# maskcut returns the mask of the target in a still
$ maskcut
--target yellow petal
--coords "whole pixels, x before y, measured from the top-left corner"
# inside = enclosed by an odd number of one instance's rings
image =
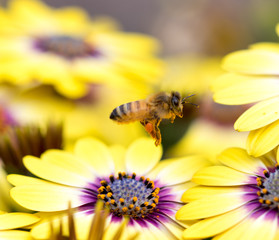
[[[158,174],[163,170],[161,169],[165,169],[165,168],[170,165],[173,160],[174,159],[167,159],[163,161],[159,161],[157,165],[148,173],[148,177],[151,179],[153,179],[157,178]]]
[[[84,34],[84,32],[89,30],[89,16],[87,16],[86,12],[79,8],[69,6],[58,9],[56,9],[53,18],[54,16],[59,25],[59,28],[63,29],[64,34],[67,35],[80,35]]]
[[[255,79],[261,79],[261,77],[255,76],[240,75],[235,73],[226,73],[222,75],[215,80],[210,87],[211,91],[215,93],[219,91],[227,88],[239,83],[247,81],[251,81],[251,85]]]
[[[202,157],[198,156],[188,156],[190,157],[178,158],[180,159],[167,160],[165,161],[169,161],[169,164],[158,173],[157,179],[164,183],[164,185],[173,185],[185,182],[191,180],[192,177],[195,172],[200,169],[207,166],[208,166],[212,165]]]
[[[250,49],[255,49],[268,51],[272,52],[277,53],[279,54],[279,44],[274,42],[259,42],[261,43],[256,43],[249,46]]]
[[[109,148],[111,154],[114,160],[115,166],[115,171],[116,173],[125,171],[126,170],[125,163],[125,159],[126,149],[121,145],[114,145]]]
[[[179,220],[187,220],[200,219],[214,216],[230,211],[239,207],[245,204],[246,202],[242,197],[243,193],[232,193],[230,194],[225,194],[214,196],[209,196],[205,198],[199,199],[195,201],[189,203],[180,208],[176,214],[176,218]]]
[[[31,156],[26,156],[23,160],[24,164],[28,170],[37,176],[50,181],[71,186],[79,187],[83,187],[87,185],[88,181],[88,180],[81,175],[79,175],[68,170],[58,166],[50,163],[46,161],[42,161],[41,159]]]
[[[212,187],[200,186],[196,186],[187,190],[183,195],[181,201],[185,202],[189,202],[202,198],[209,196],[212,196],[220,194],[231,193],[243,192],[245,191],[244,188],[238,187]]]
[[[135,141],[131,144],[127,150],[125,159],[127,172],[131,173],[135,172],[138,175],[143,175],[147,173],[155,167],[158,163],[162,155],[162,150],[161,146],[157,147],[154,145],[154,141],[152,139],[146,138],[142,138]]]
[[[15,213],[9,213],[1,214],[0,217],[0,230],[5,230],[9,229],[18,228],[30,225],[35,223],[39,221],[40,219],[34,215],[33,214],[23,213],[17,212],[19,213],[13,212]]]
[[[215,238],[213,239],[224,240],[232,240],[236,239],[243,240],[251,240],[258,239],[273,240],[277,239],[275,237],[278,224],[277,221],[277,217],[272,219],[265,219],[266,217],[269,213],[262,215],[258,217],[253,217],[245,219],[246,220],[239,223],[239,224],[232,228]]]
[[[277,96],[279,95],[279,78],[263,78],[259,80],[250,81],[252,80],[240,82],[219,91],[214,94],[214,100],[218,103],[230,105],[235,105],[252,103],[258,101]]]
[[[82,176],[92,181],[94,180],[94,173],[95,172],[91,171],[90,165],[78,160],[74,155],[68,152],[60,150],[49,150],[47,151],[41,155],[41,160],[46,161],[51,164],[60,167],[78,175]]]
[[[279,131],[279,120],[276,121],[266,126],[256,130],[250,132],[247,139],[247,149],[248,153],[256,157],[260,156],[270,151],[279,145],[279,141],[278,137]]]
[[[249,225],[253,224],[249,221],[249,219],[245,219],[245,221],[242,221],[235,226],[228,230],[223,233],[220,234],[213,238],[215,240],[236,240],[234,239],[241,240],[239,239],[246,240],[246,239],[242,239],[243,234],[249,227]]]
[[[17,186],[32,184],[39,184],[56,185],[53,183],[51,183],[47,181],[36,178],[25,176],[15,174],[11,174],[7,176],[7,179],[12,185]]]
[[[187,229],[184,232],[183,237],[187,239],[196,238],[206,238],[211,237],[220,233],[230,228],[236,224],[241,221],[249,215],[250,211],[249,212],[245,206],[244,207],[240,207],[224,214],[213,217],[203,220],[202,220],[191,226]]]
[[[212,167],[207,167],[200,170],[194,175],[192,180],[196,183],[203,185],[212,186],[231,186],[244,185],[248,182],[250,175],[242,173],[236,170],[223,166],[210,166]]]
[[[76,144],[74,151],[77,157],[89,164],[96,173],[100,175],[105,175],[109,176],[110,174],[114,173],[114,163],[111,155],[108,148],[105,144],[98,140],[93,138],[84,138],[79,140]]]
[[[67,208],[70,201],[73,208],[83,204],[87,202],[81,199],[82,192],[78,189],[68,187],[64,187],[59,185],[54,185],[36,184],[34,185],[24,185],[15,187],[11,189],[11,195],[14,200],[24,207],[36,211],[59,211],[69,209]]]
[[[262,101],[256,104],[243,113],[238,119],[235,123],[234,128],[238,131],[249,131],[254,130],[267,125],[279,119],[279,97],[274,97],[267,100]]]
[[[266,74],[273,75],[279,75],[278,63],[279,65],[279,54],[275,52],[266,51],[261,49],[256,49],[254,50],[244,50],[235,52],[228,55],[224,58],[223,62],[223,66],[226,70],[231,71],[247,74],[251,74],[255,75],[258,74],[262,75]]]
[[[44,3],[40,1],[30,0],[16,0],[14,1],[9,1],[9,7],[11,10],[12,15],[15,20],[17,20],[17,24],[22,24],[23,28],[28,22],[31,26],[31,29],[36,29],[37,27],[37,31],[42,31],[43,28],[46,32],[49,30],[53,28],[51,23],[53,23],[53,19],[49,18],[51,20],[48,22],[46,22],[46,17],[52,16],[50,10]],[[30,24],[34,22],[34,26]]]
[[[0,239],[3,240],[32,240],[32,238],[29,232],[17,230],[11,230],[7,231],[0,231]]]
[[[260,159],[250,156],[244,149],[238,148],[230,148],[225,150],[216,158],[223,164],[241,172],[243,172],[251,174],[257,174],[260,169],[265,169],[265,165],[263,163]]]
[[[242,239],[248,240],[261,239],[270,240],[274,240],[275,238],[276,231],[278,227],[277,216],[273,219],[266,218],[269,213],[266,213],[257,218],[255,218],[250,221],[251,223],[251,225],[246,230],[243,234]]]

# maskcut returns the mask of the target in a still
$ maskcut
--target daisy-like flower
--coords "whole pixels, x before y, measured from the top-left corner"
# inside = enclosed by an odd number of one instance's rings
[[[279,141],[278,137],[279,131],[279,114],[278,110],[279,104],[279,72],[277,67],[279,59],[279,43],[258,43],[253,45],[248,49],[235,52],[226,56],[223,62],[223,67],[230,72],[221,77],[213,84],[214,98],[216,102],[231,105],[254,104],[238,118],[234,126],[237,131],[250,131],[247,141],[247,149],[250,155],[259,156],[268,152],[279,145]],[[278,35],[279,33],[279,24],[276,29]]]
[[[176,214],[177,220],[200,220],[184,231],[183,237],[186,239],[207,238],[212,236],[214,240],[245,240],[264,239],[273,240],[278,239],[279,234],[278,229],[279,194],[278,185],[279,177],[278,154],[276,155],[274,151],[258,158],[250,156],[243,148],[228,148],[219,155],[218,160],[224,165],[220,166],[212,166],[199,170],[193,177],[193,181],[199,185],[187,190],[182,197],[182,201],[189,203],[181,208]]]
[[[15,186],[11,191],[11,195],[18,203],[26,208],[39,212],[40,216],[45,219],[31,230],[32,236],[39,239],[45,239],[49,234],[49,219],[51,219],[54,227],[58,227],[62,218],[62,226],[68,219],[64,216],[70,202],[75,211],[74,215],[76,226],[77,235],[81,239],[86,238],[97,200],[101,200],[110,211],[109,217],[106,223],[105,239],[110,239],[119,228],[119,224],[128,216],[129,221],[124,233],[124,240],[138,232],[141,232],[137,239],[176,239],[181,237],[184,226],[174,219],[174,214],[183,205],[180,201],[182,192],[194,183],[188,182],[198,169],[210,165],[204,158],[191,156],[183,158],[166,160],[159,162],[162,152],[161,147],[155,147],[151,139],[139,139],[132,143],[126,150],[120,146],[113,146],[109,148],[101,142],[92,138],[85,138],[78,141],[72,154],[68,152],[56,150],[50,150],[43,154],[40,159],[32,156],[24,157],[24,164],[29,171],[42,179],[17,175],[9,175],[8,180]],[[62,231],[67,236],[67,228]]]
[[[32,214],[16,212],[12,213],[8,213],[2,212],[0,210],[0,239],[7,240],[31,240],[32,238],[29,231],[17,230],[17,229],[30,226],[30,225],[34,224],[40,220],[38,217]]]
[[[90,89],[89,84],[109,84],[114,86],[121,85],[132,85],[137,88],[146,89],[148,84],[154,84],[162,71],[162,62],[153,56],[158,49],[158,44],[153,38],[138,34],[128,34],[117,30],[112,21],[100,19],[93,21],[80,8],[70,7],[59,9],[51,9],[42,2],[35,0],[10,0],[7,10],[10,24],[1,25],[1,31],[8,34],[1,34],[0,49],[0,60],[1,65],[0,74],[2,81],[7,81],[18,85],[39,83],[51,85],[61,94],[70,98],[78,98],[87,94]]]

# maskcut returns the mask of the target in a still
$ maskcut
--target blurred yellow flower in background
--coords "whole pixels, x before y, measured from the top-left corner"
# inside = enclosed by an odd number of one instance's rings
[[[50,121],[54,123],[63,123],[63,146],[66,148],[71,147],[78,137],[93,136],[97,137],[109,144],[119,143],[127,146],[133,140],[141,136],[147,136],[147,134],[139,122],[120,126],[114,123],[109,117],[112,110],[117,106],[123,103],[147,97],[143,92],[131,89],[127,91],[121,87],[117,88],[110,88],[107,86],[99,86],[91,89],[91,94],[85,98],[77,100],[68,99],[56,94],[51,88],[43,86],[27,90],[2,86],[0,93],[0,102],[5,109],[7,109],[14,121],[21,125],[35,125],[45,127],[46,123]]]
[[[90,90],[90,84],[107,84],[112,86],[127,85],[144,91],[148,89],[147,84],[154,85],[162,73],[163,67],[162,62],[154,56],[159,47],[156,40],[141,34],[129,33],[124,33],[118,30],[115,23],[107,19],[91,20],[83,10],[75,7],[67,7],[59,9],[51,9],[42,2],[34,0],[13,0],[8,3],[7,15],[3,14],[3,18],[9,18],[5,25],[1,25],[0,56],[0,75],[2,82],[8,82],[18,85],[23,85],[31,87],[38,84],[52,85],[60,94],[70,98],[79,98],[85,96]]]
[[[46,239],[50,233],[50,220],[55,228],[59,227],[60,221],[67,226],[67,212],[69,201],[73,209],[78,239],[83,239],[87,236],[94,210],[98,199],[104,202],[105,206],[109,208],[110,212],[106,225],[105,239],[111,239],[123,221],[125,216],[130,218],[124,233],[124,240],[138,232],[138,239],[175,239],[180,238],[185,226],[174,219],[174,215],[181,205],[180,199],[183,191],[194,185],[189,181],[198,169],[211,165],[204,158],[197,156],[191,156],[174,159],[169,159],[159,162],[162,154],[162,147],[155,147],[152,139],[139,139],[133,142],[127,149],[119,145],[108,147],[99,140],[91,138],[85,138],[79,140],[75,146],[74,153],[56,150],[50,150],[46,152],[39,158],[28,156],[24,158],[24,163],[28,170],[41,179],[13,174],[8,176],[8,180],[15,186],[11,191],[11,196],[21,205],[29,209],[36,211],[43,220],[30,231],[33,237],[40,239]],[[67,235],[69,229],[65,228],[62,234]]]
[[[278,187],[279,174],[278,157],[278,153],[274,151],[257,158],[249,155],[245,149],[239,148],[230,148],[223,151],[217,158],[222,165],[206,167],[196,172],[193,177],[192,181],[200,185],[191,188],[184,193],[181,200],[188,203],[179,210],[176,215],[178,220],[198,220],[198,222],[192,225],[184,231],[183,235],[184,239],[211,238],[214,240],[244,240],[265,239],[274,240],[278,239],[278,204],[279,200]]]
[[[279,80],[278,76],[279,50],[279,43],[258,43],[250,46],[249,50],[243,50],[232,53],[226,56],[223,61],[223,67],[230,72],[222,76],[213,84],[212,88],[214,92],[214,100],[219,103],[230,105],[239,105],[250,104],[250,108],[241,115],[234,124],[236,131],[250,131],[247,141],[247,147],[248,153],[254,156],[259,156],[268,152],[279,145],[279,141],[278,137],[279,131]],[[279,24],[276,29],[279,36]]]
[[[166,75],[161,84],[163,90],[167,90],[180,89],[185,95],[194,94],[193,102],[199,104],[199,108],[195,108],[189,104],[184,104],[184,115],[183,119],[176,119],[176,125],[170,130],[181,137],[181,138],[167,150],[166,156],[171,156],[180,157],[189,154],[202,154],[213,162],[216,162],[216,154],[220,153],[225,148],[234,146],[243,147],[245,146],[246,133],[240,134],[233,130],[233,122],[237,112],[235,107],[227,107],[217,104],[212,101],[212,94],[210,91],[210,84],[223,72],[220,67],[220,58],[215,57],[195,56],[181,56],[171,58],[166,60],[166,64],[167,68]],[[166,131],[168,138],[171,133],[167,132],[169,126],[166,126]]]

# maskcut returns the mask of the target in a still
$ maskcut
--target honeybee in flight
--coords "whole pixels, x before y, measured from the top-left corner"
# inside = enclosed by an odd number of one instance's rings
[[[152,95],[145,99],[131,102],[123,104],[115,108],[110,114],[110,118],[118,123],[128,123],[138,121],[144,126],[146,131],[150,134],[153,139],[155,139],[155,145],[158,146],[161,144],[161,135],[159,127],[160,122],[164,119],[170,119],[172,124],[177,116],[181,118],[183,117],[183,104],[186,103],[188,98],[194,96],[193,94],[182,99],[180,93],[176,92],[167,93],[165,92],[161,92],[156,94]],[[196,106],[198,105],[191,103],[189,103]]]

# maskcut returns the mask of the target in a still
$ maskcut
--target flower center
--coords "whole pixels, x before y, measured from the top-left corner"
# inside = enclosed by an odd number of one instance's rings
[[[129,175],[125,173],[119,173],[117,178],[111,175],[108,182],[103,180],[99,183],[102,185],[98,190],[98,198],[103,200],[106,206],[110,208],[111,213],[119,217],[124,216],[128,216],[135,219],[142,218],[146,217],[149,213],[153,213],[159,201],[159,188],[155,188],[154,182],[148,178],[140,177],[138,180],[135,173]]]
[[[263,171],[265,177],[261,177],[257,178],[257,186],[261,189],[256,193],[259,197],[259,201],[264,207],[268,207],[272,209],[277,208],[279,209],[279,165],[277,164],[274,172],[270,172],[266,170]]]
[[[48,37],[43,37],[36,39],[35,43],[35,47],[41,51],[44,52],[48,52],[56,54],[68,59],[72,59],[82,57],[95,57],[101,54],[97,51],[97,50],[93,48],[93,46],[88,43],[83,40],[85,39],[75,37],[67,36],[52,36]]]

